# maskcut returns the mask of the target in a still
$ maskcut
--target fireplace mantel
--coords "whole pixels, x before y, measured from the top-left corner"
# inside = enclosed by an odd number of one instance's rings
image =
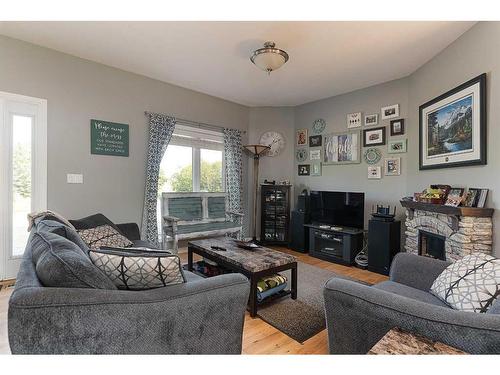
[[[492,250],[493,230],[493,219],[494,209],[488,208],[457,207],[401,200],[401,205],[406,208],[405,233],[405,248],[407,252],[419,254],[420,238],[420,232],[428,232],[445,237],[445,248],[446,260],[454,261],[464,256],[477,251],[491,254]]]
[[[462,207],[455,207],[443,205],[426,203],[404,200],[400,200],[400,204],[408,210],[408,217],[411,221],[414,215],[414,211],[418,210],[442,214],[450,216],[452,223],[452,229],[456,232],[459,228],[459,223],[460,217],[466,216],[473,217],[484,217],[489,218],[493,217],[494,209],[490,208]]]

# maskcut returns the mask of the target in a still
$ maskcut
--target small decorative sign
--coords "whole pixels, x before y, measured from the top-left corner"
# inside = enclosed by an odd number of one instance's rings
[[[91,154],[105,155],[122,156],[129,157],[129,125],[104,121],[100,120],[91,119]]]

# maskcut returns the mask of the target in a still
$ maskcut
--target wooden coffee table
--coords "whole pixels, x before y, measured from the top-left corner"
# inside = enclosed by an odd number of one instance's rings
[[[265,301],[269,302],[277,297],[282,297],[288,295],[293,299],[297,299],[297,262],[294,256],[263,247],[252,250],[243,249],[237,246],[233,239],[225,237],[218,237],[209,239],[197,240],[188,242],[188,270],[193,272],[193,254],[197,254],[214,262],[234,272],[243,273],[250,281],[249,311],[251,317],[256,317],[258,306],[263,305],[257,301],[257,283],[261,278],[287,270],[291,270],[291,290],[280,292],[277,296]],[[226,251],[217,250],[212,248],[212,246],[218,246],[226,249]]]

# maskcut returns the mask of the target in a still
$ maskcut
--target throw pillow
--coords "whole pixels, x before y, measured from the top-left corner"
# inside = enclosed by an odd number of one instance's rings
[[[185,282],[185,278],[182,269],[179,257],[168,252],[156,251],[148,251],[133,249],[121,249],[101,248],[97,250],[91,249],[89,254],[92,261],[119,289],[138,290],[150,289],[183,283]]]
[[[477,253],[466,256],[447,267],[436,279],[431,287],[431,293],[438,297],[451,307],[458,310],[483,313],[488,311],[494,302],[500,295],[500,260],[488,255],[481,253]]]
[[[77,231],[80,236],[90,249],[97,249],[102,246],[125,247],[132,246],[134,243],[124,236],[110,225],[105,224],[94,228],[86,229],[77,229]]]
[[[68,220],[74,226],[76,230],[89,229],[104,225],[108,225],[114,228],[118,232],[123,235],[118,226],[109,219],[104,215],[100,213],[76,220]]]
[[[70,227],[63,223],[59,221],[43,219],[36,224],[36,232],[47,232],[54,233],[71,241],[81,248],[84,254],[88,254],[88,247],[84,241],[81,238],[73,227]]]
[[[31,247],[33,264],[34,263],[37,276],[42,284],[47,287],[76,288],[116,289],[116,286],[96,267],[92,263],[89,258],[77,245],[65,238],[50,232],[37,232],[32,235],[29,246]]]

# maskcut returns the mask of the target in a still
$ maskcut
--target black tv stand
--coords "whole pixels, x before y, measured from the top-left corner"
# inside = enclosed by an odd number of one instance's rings
[[[355,228],[343,227],[337,227],[333,228],[329,225],[317,223],[303,225],[309,228],[309,255],[320,259],[345,265],[353,265],[355,257],[362,249],[363,245],[363,230]]]

